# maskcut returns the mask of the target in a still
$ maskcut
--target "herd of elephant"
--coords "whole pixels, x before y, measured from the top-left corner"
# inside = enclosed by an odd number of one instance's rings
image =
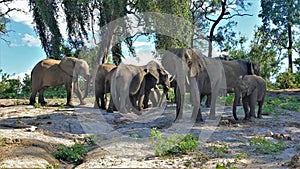
[[[193,121],[199,122],[203,120],[201,112],[201,100],[202,96],[206,95],[210,96],[210,108],[209,119],[215,119],[216,103],[217,97],[231,92],[235,93],[233,108],[233,116],[237,121],[236,107],[241,97],[242,103],[245,114],[245,121],[255,117],[262,118],[262,108],[266,92],[266,82],[260,75],[259,67],[257,63],[251,61],[237,60],[226,60],[218,58],[213,58],[205,57],[201,52],[194,49],[184,48],[172,48],[160,53],[160,63],[151,60],[147,65],[139,66],[124,64],[117,66],[107,63],[99,65],[97,71],[94,83],[95,99],[94,107],[104,109],[110,112],[117,110],[123,113],[133,112],[140,115],[141,110],[149,107],[149,97],[154,90],[159,92],[158,85],[162,86],[163,92],[157,104],[159,107],[171,87],[174,88],[176,107],[176,116],[175,121],[182,121],[185,95],[186,91],[190,93],[190,98],[193,108],[191,117]],[[45,106],[44,92],[47,87],[52,86],[65,85],[67,93],[67,106],[73,106],[72,99],[72,90],[78,97],[81,104],[85,104],[84,99],[88,96],[89,86],[91,79],[87,62],[81,59],[66,57],[61,60],[45,59],[39,62],[34,68],[31,73],[32,87],[32,93],[30,99],[30,104],[34,105],[37,92],[39,93],[38,102]],[[85,80],[85,92],[83,96],[81,93],[78,82],[78,76],[82,76]],[[106,104],[107,97],[107,93],[110,93],[109,105]],[[258,102],[258,109],[257,117],[255,111],[255,106]]]

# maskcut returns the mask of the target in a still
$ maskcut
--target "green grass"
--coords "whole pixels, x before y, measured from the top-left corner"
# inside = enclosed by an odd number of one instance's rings
[[[282,141],[277,143],[273,142],[272,142],[268,140],[264,137],[260,136],[256,136],[248,140],[250,144],[251,145],[255,145],[256,147],[256,151],[260,153],[265,154],[276,153],[281,151],[285,149],[284,143]]]

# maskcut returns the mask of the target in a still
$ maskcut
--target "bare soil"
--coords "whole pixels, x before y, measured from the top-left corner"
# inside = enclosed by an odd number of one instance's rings
[[[168,168],[216,168],[216,165],[226,165],[241,168],[300,168],[299,154],[300,136],[300,112],[289,111],[277,108],[277,114],[264,115],[262,119],[254,119],[250,121],[233,121],[231,106],[219,107],[217,115],[221,120],[207,120],[197,125],[189,121],[191,113],[189,107],[185,108],[184,121],[179,123],[174,123],[175,113],[175,108],[173,104],[166,102],[162,108],[154,108],[144,111],[142,115],[113,113],[107,113],[103,110],[93,109],[92,98],[91,102],[86,105],[73,108],[64,108],[61,104],[66,100],[62,99],[48,100],[48,106],[39,108],[29,105],[27,100],[0,100],[0,168],[44,168],[54,166],[60,166],[57,168],[114,168],[118,167],[129,168],[135,167]],[[158,128],[164,136],[169,136],[175,133],[188,134],[195,134],[200,142],[197,151],[188,154],[169,157],[156,157],[149,136],[150,130],[154,127]],[[53,153],[61,145],[70,146],[78,142],[83,143],[85,136],[96,135],[98,141],[96,146],[92,146],[82,163],[78,165],[55,159]],[[249,139],[255,136],[263,136],[272,142],[283,142],[285,150],[275,153],[264,154],[257,151],[255,146],[249,144]],[[271,91],[267,94],[275,99],[283,96],[296,97],[300,100],[300,89],[290,91]],[[211,152],[209,146],[227,145],[226,153]],[[208,115],[209,109],[202,108],[204,120]],[[248,155],[238,160],[237,156],[244,153]],[[239,106],[239,118],[244,116]]]

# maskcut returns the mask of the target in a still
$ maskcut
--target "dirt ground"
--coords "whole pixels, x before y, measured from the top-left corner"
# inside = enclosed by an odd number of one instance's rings
[[[107,113],[103,110],[93,109],[92,97],[87,105],[70,108],[64,108],[61,104],[66,100],[60,99],[48,100],[48,107],[35,108],[27,104],[28,100],[0,100],[0,168],[50,168],[54,166],[61,168],[114,168],[118,167],[169,168],[216,168],[216,164],[223,165],[227,164],[227,168],[231,167],[244,168],[300,168],[299,156],[300,152],[300,112],[289,111],[277,109],[278,114],[264,115],[262,119],[256,119],[246,122],[241,120],[233,124],[231,106],[218,106],[217,120],[206,120],[210,109],[202,108],[205,121],[200,124],[195,124],[190,121],[191,108],[186,106],[184,113],[184,122],[174,123],[175,113],[174,104],[165,102],[161,108],[153,108],[143,111],[143,115],[112,113]],[[185,134],[195,134],[200,143],[196,151],[186,155],[167,157],[156,157],[149,136],[150,130],[155,127],[165,136],[170,136],[176,133]],[[71,146],[77,142],[81,142],[89,135],[97,135],[97,145],[92,147],[81,164],[77,165],[53,158],[53,152],[61,145]],[[272,142],[283,142],[285,149],[276,153],[264,154],[256,151],[256,147],[249,144],[249,139],[257,136],[263,136]],[[267,94],[273,98],[277,98],[283,95],[300,99],[300,90],[293,91],[272,91]],[[225,153],[215,153],[211,151],[210,146],[227,145]],[[241,119],[244,115],[239,106],[238,115]],[[247,154],[242,158],[236,158],[241,154]]]

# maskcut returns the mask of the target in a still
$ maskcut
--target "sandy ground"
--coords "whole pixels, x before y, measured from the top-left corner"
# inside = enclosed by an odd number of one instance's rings
[[[103,110],[93,109],[93,103],[73,108],[65,108],[59,105],[65,100],[50,100],[47,107],[36,108],[26,104],[27,100],[0,100],[0,168],[44,168],[57,165],[61,168],[111,168],[121,167],[126,168],[130,167],[173,168],[216,168],[216,164],[230,164],[234,167],[243,168],[300,168],[299,151],[296,147],[300,145],[300,112],[277,110],[282,113],[273,114],[248,122],[240,121],[235,124],[231,123],[231,107],[218,107],[218,120],[206,120],[209,109],[202,108],[205,122],[198,124],[190,122],[190,107],[185,107],[184,121],[180,123],[173,123],[175,116],[175,106],[167,102],[160,108],[154,108],[143,111],[143,115],[112,113],[107,113]],[[149,136],[150,130],[154,127],[158,128],[164,136],[170,136],[175,133],[186,134],[195,134],[200,142],[197,151],[184,155],[169,157],[156,157]],[[96,135],[98,142],[89,152],[82,164],[76,165],[55,159],[52,154],[60,145],[69,146],[82,141],[89,135]],[[280,142],[280,135],[284,138],[283,142],[285,149],[277,153],[263,154],[256,151],[254,146],[249,144],[248,140],[255,136],[264,136],[272,142]],[[227,145],[226,153],[218,154],[209,151],[211,145]],[[244,153],[248,156],[237,160],[237,156]],[[242,118],[243,114],[240,106],[239,117]],[[280,93],[271,93],[276,97]],[[289,95],[293,97],[300,97],[297,95]]]

